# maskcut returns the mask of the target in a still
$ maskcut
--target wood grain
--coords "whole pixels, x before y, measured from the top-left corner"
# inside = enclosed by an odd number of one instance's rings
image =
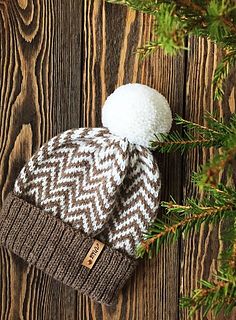
[[[124,83],[139,82],[152,86],[168,97],[173,111],[182,115],[184,86],[184,56],[173,59],[164,56],[160,50],[153,56],[142,63],[134,53],[143,42],[150,40],[152,24],[150,17],[141,15],[127,10],[123,7],[106,4],[102,1],[85,2],[84,11],[85,40],[84,44],[85,54],[83,77],[83,108],[84,120],[83,125],[88,126],[100,125],[100,113],[101,107],[107,95],[111,93],[116,87]],[[88,305],[86,319],[92,316],[92,319],[175,319],[178,313],[179,269],[179,258],[178,245],[163,249],[157,259],[152,261],[146,261],[140,265],[135,275],[119,297],[117,308],[102,307],[94,303]],[[179,154],[168,157],[159,155],[160,168],[163,175],[163,198],[169,198],[169,193],[180,199],[181,195],[181,163]],[[171,180],[175,177],[174,184]]]
[[[16,1],[0,0],[0,184],[2,201],[13,187],[14,181],[20,170],[35,150],[55,134],[72,127],[87,126],[101,126],[101,108],[107,96],[118,86],[124,83],[139,82],[152,86],[165,95],[170,103],[173,111],[192,120],[201,121],[204,110],[217,109],[226,116],[235,111],[235,77],[232,72],[227,85],[224,101],[218,105],[213,102],[211,83],[213,72],[220,54],[213,45],[204,40],[189,39],[190,53],[168,58],[161,50],[141,62],[135,52],[141,45],[152,38],[152,21],[149,16],[136,13],[123,7],[109,4],[102,0],[72,0],[68,1],[36,0],[20,0]],[[221,231],[221,227],[213,229],[202,227],[200,234],[194,234],[175,245],[163,248],[156,259],[142,261],[135,274],[119,295],[117,305],[112,307],[105,307],[93,302],[88,298],[64,286],[27,264],[19,258],[1,247],[0,252],[0,320],[36,319],[49,320],[53,319],[102,320],[108,319],[117,320],[129,319],[136,320],[167,320],[188,319],[187,313],[179,310],[178,301],[180,294],[187,294],[197,286],[197,280],[201,277],[208,278],[211,272],[216,270],[218,253],[223,245],[217,240]],[[190,176],[200,163],[210,156],[211,152],[196,150],[182,157],[178,153],[167,156],[157,154],[162,177],[162,199],[167,201],[172,194],[179,202],[185,196],[197,195],[196,191],[189,182]],[[200,311],[194,319],[203,320],[202,313]]]
[[[0,107],[0,173],[1,200],[3,200],[8,192],[12,189],[14,181],[23,165],[31,156],[34,151],[52,136],[68,128],[79,126],[80,119],[81,79],[81,57],[82,13],[82,3],[78,1],[70,1],[69,5],[61,1],[56,5],[51,1],[24,1],[0,1],[0,40],[1,46],[0,75],[1,82]],[[74,319],[76,298],[75,292],[71,289],[65,287],[35,269],[28,266],[19,258],[1,248],[0,314],[2,319]]]
[[[203,116],[205,111],[213,112],[228,119],[230,113],[235,112],[235,94],[234,90],[236,78],[233,71],[226,84],[227,89],[223,102],[217,102],[213,100],[213,89],[211,83],[213,77],[214,71],[222,56],[221,51],[217,49],[215,45],[204,39],[199,39],[191,38],[189,41],[189,48],[186,83],[186,103],[184,115],[186,119],[190,119],[200,124],[204,124]],[[199,287],[198,279],[203,279],[212,280],[211,275],[216,272],[218,264],[218,255],[222,250],[222,244],[220,240],[222,232],[222,225],[213,228],[203,225],[199,233],[192,232],[190,236],[183,240],[181,246],[181,268],[180,272],[181,276],[181,294],[185,295],[189,295],[193,289]],[[183,176],[184,176],[183,186],[184,190],[184,198],[189,197],[199,197],[198,192],[191,182],[191,177],[192,173],[198,171],[199,165],[210,159],[213,155],[213,150],[209,150],[195,149],[185,155],[185,163]],[[203,319],[203,311],[199,311],[193,319]],[[231,318],[221,315],[218,319],[235,319],[236,313],[233,313]],[[181,319],[188,319],[187,312],[183,311]],[[214,315],[210,315],[204,319],[215,319]]]

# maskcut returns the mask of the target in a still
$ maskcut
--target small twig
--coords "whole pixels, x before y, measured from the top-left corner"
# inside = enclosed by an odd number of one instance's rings
[[[199,12],[200,14],[204,16],[207,13],[205,8],[201,6],[198,4],[191,2],[193,1],[187,0],[178,0],[180,1],[176,1],[176,3],[181,5],[182,6],[187,7]],[[221,19],[224,24],[228,27],[230,31],[234,32],[236,35],[236,26],[234,22],[230,20],[223,16],[222,15]]]
[[[199,143],[202,143],[214,141],[213,139],[195,139],[197,140],[192,140],[176,141],[157,141],[159,142],[154,141],[155,143],[155,145],[160,146],[170,145],[174,144],[183,145]]]
[[[207,212],[200,214],[194,214],[189,217],[184,219],[178,223],[174,225],[170,226],[165,226],[165,230],[157,234],[152,237],[142,241],[141,244],[146,250],[147,251],[149,250],[149,246],[156,240],[164,236],[169,233],[175,233],[177,229],[182,227],[188,223],[194,220],[204,219],[205,218],[212,215],[223,211],[230,210],[232,209],[232,205],[227,205],[229,206],[215,207],[200,207],[200,209],[204,210]],[[179,205],[171,204],[169,208],[175,208],[186,209],[186,211],[192,208],[190,207],[192,206],[183,206]]]

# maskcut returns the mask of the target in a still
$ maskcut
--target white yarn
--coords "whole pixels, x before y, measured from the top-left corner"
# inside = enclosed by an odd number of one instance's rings
[[[119,86],[106,100],[102,110],[102,122],[104,126],[108,128],[111,133],[127,139],[132,143],[138,144],[147,147],[149,146],[151,140],[155,139],[154,134],[163,133],[168,133],[172,124],[172,115],[170,107],[165,97],[156,90],[149,87],[149,86],[136,83]]]

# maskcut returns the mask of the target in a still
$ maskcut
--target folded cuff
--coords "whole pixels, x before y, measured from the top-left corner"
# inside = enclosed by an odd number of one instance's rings
[[[136,261],[118,251],[113,249],[106,244],[91,270],[82,264],[95,239],[85,236],[85,235],[59,219],[39,209],[18,197],[11,192],[6,199],[0,214],[0,245],[4,246],[23,259],[57,280],[89,296],[98,302],[110,305],[113,303],[118,293],[133,272],[136,266]]]

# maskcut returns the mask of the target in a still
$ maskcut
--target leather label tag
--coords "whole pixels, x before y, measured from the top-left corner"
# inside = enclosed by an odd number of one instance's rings
[[[82,264],[84,266],[90,269],[92,269],[92,268],[95,263],[97,259],[101,253],[105,245],[101,242],[97,240],[96,239],[93,243],[93,244],[85,258]]]

